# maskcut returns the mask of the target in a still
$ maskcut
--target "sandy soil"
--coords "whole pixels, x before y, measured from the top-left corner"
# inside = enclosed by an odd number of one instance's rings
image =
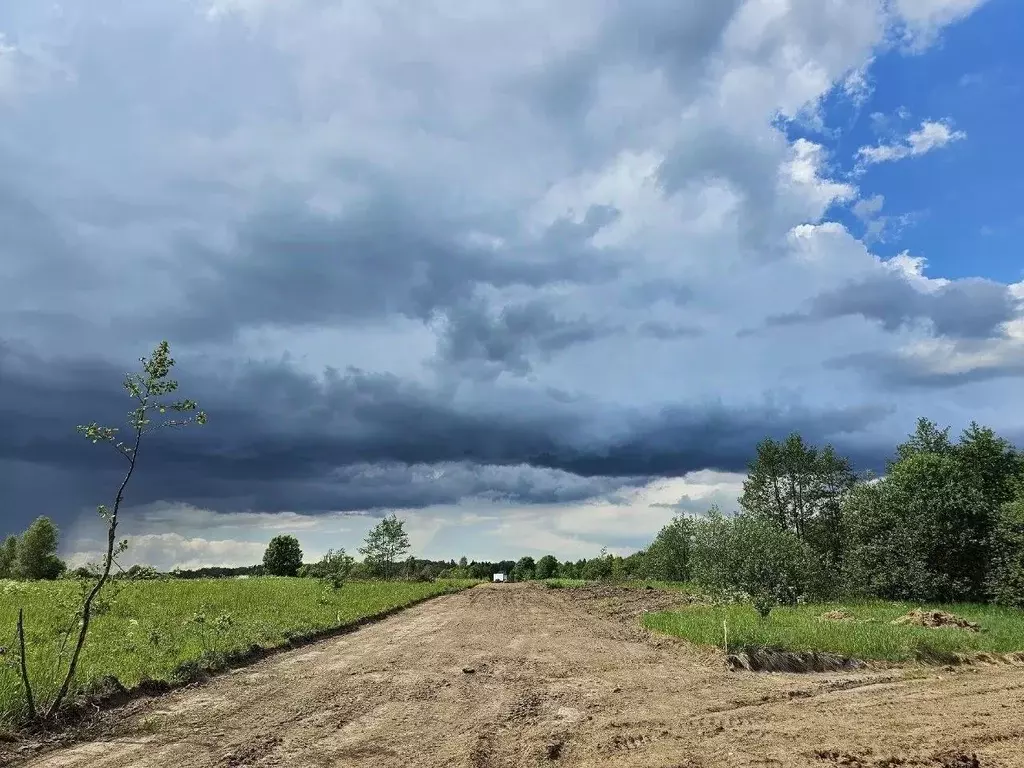
[[[1007,665],[946,670],[875,670],[841,674],[762,674],[726,671],[721,656],[638,630],[636,615],[646,607],[662,608],[674,600],[663,593],[617,590],[552,590],[533,585],[487,585],[456,595],[438,598],[346,636],[275,656],[202,685],[132,704],[110,717],[106,737],[30,758],[21,764],[35,768],[227,768],[234,766],[361,767],[651,766],[657,768],[695,768],[699,766],[1024,766],[1024,670]]]

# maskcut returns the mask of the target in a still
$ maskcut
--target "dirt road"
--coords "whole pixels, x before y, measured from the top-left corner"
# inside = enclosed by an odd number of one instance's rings
[[[720,656],[642,633],[632,615],[649,601],[658,608],[666,596],[636,591],[617,599],[527,585],[487,585],[456,595],[439,598],[346,636],[273,657],[200,686],[131,705],[110,737],[39,756],[25,764],[37,768],[224,768],[232,766],[490,768],[521,766],[641,766],[685,768],[720,766],[1024,766],[1024,671],[1006,665],[954,672],[889,670],[842,674],[784,675],[726,671]]]

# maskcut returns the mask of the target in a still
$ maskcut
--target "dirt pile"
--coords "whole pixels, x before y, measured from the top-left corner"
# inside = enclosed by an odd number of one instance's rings
[[[947,612],[934,610],[930,611],[916,609],[890,622],[895,625],[909,625],[937,629],[957,629],[975,632],[982,630],[979,624]]]

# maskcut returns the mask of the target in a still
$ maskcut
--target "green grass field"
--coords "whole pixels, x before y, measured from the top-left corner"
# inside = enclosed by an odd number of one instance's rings
[[[244,651],[256,645],[266,648],[283,645],[288,638],[339,627],[432,596],[466,589],[476,581],[448,581],[429,583],[395,582],[353,582],[336,591],[310,579],[268,577],[247,579],[169,580],[134,582],[102,593],[111,598],[94,618],[78,667],[77,690],[87,690],[93,682],[111,674],[128,689],[147,679],[175,682],[188,662],[214,663],[225,654]],[[0,731],[8,729],[24,715],[24,700],[17,663],[16,626],[19,607],[25,610],[26,652],[37,699],[48,702],[59,687],[58,664],[64,670],[74,639],[62,653],[61,644],[70,618],[80,604],[80,587],[72,581],[22,583],[0,581],[0,647],[6,648],[0,657]]]
[[[872,601],[809,605],[792,608],[777,608],[763,621],[749,605],[707,606],[695,605],[682,611],[646,614],[644,624],[650,629],[681,637],[697,644],[723,647],[724,637],[723,621],[727,622],[730,650],[745,648],[771,648],[780,650],[829,652],[863,660],[902,661],[940,658],[945,654],[980,652],[1003,653],[1024,651],[1024,611],[984,605],[962,604],[944,606]],[[932,629],[888,623],[916,608],[945,610],[979,624],[982,632],[974,632],[952,629]],[[851,612],[859,622],[826,621],[819,618],[824,612],[841,609]]]

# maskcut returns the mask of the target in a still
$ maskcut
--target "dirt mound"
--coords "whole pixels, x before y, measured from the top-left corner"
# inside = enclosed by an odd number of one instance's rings
[[[819,616],[819,619],[825,621],[856,621],[856,617],[851,613],[845,610],[840,609],[826,612]]]
[[[890,623],[897,625],[910,625],[922,627],[939,629],[943,628],[956,629],[977,632],[982,628],[976,623],[950,613],[942,611],[930,611],[915,609],[905,615],[894,620]]]
[[[860,660],[823,652],[799,652],[770,649],[755,649],[751,648],[726,656],[726,662],[729,668],[734,671],[742,670],[760,672],[785,672],[796,673],[846,671],[866,668],[867,664]]]

